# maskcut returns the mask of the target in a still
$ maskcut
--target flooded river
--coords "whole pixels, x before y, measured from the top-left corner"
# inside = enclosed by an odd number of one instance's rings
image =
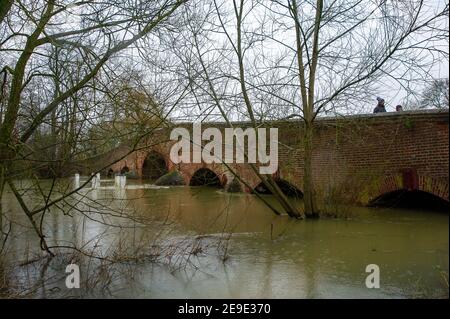
[[[448,298],[449,240],[449,214],[444,212],[358,207],[338,208],[346,211],[347,218],[333,218],[299,221],[283,216],[276,216],[253,195],[226,193],[218,189],[203,187],[181,187],[159,188],[137,181],[128,185],[126,190],[115,190],[112,181],[102,182],[102,186],[95,191],[87,187],[45,213],[42,225],[49,246],[64,246],[54,249],[61,253],[54,258],[46,258],[39,248],[39,240],[9,189],[2,200],[6,219],[12,221],[12,228],[0,266],[4,279],[3,295],[7,297],[34,297],[180,298],[420,298],[425,297]],[[79,264],[81,283],[79,289],[67,289],[65,268],[68,263]],[[365,284],[368,264],[377,264],[380,270],[380,289],[368,289]],[[38,193],[32,192],[24,196],[30,207],[39,205]],[[76,251],[67,247],[77,247]]]

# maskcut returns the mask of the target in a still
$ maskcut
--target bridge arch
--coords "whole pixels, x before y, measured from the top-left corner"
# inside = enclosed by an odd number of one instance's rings
[[[168,172],[168,166],[165,157],[161,153],[154,151],[150,151],[146,156],[142,164],[142,171],[141,169],[143,179],[155,180],[162,176]]]
[[[114,177],[114,173],[115,174],[113,169],[110,167],[107,172],[106,175],[108,178]]]
[[[368,206],[403,206],[407,207],[409,202],[413,206],[420,207],[422,202],[429,203],[430,206],[449,207],[449,185],[443,181],[418,174],[409,175],[404,173],[387,176],[381,178],[369,188],[367,202]]]
[[[221,188],[223,187],[223,184],[220,178],[220,175],[208,168],[204,167],[195,171],[189,181],[189,186],[207,186]]]
[[[280,178],[276,178],[275,181],[278,186],[285,195],[289,197],[303,198],[303,192],[299,189],[293,184],[284,179]],[[261,182],[255,187],[254,187],[253,191],[258,193],[261,194],[272,194],[269,189],[265,186],[263,182]]]
[[[378,206],[394,208],[418,209],[442,211],[447,211],[450,207],[450,203],[439,197],[430,193],[419,190],[412,190],[403,189],[395,191],[382,194],[373,200],[369,204],[369,206]]]
[[[121,168],[120,173],[121,174],[125,174],[129,172],[130,170],[131,169],[127,166],[126,162],[125,165]]]

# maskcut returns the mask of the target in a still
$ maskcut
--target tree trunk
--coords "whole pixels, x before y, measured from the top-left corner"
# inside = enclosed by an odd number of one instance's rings
[[[314,115],[315,84],[316,72],[319,56],[319,35],[323,6],[323,0],[317,0],[315,23],[313,37],[313,44],[311,60],[311,64],[309,72],[309,78],[307,102],[303,104],[304,106],[303,112],[305,121],[304,148],[304,195],[305,217],[318,217],[318,213],[315,201],[315,193],[312,169],[313,141],[314,127],[313,125],[315,116]],[[302,85],[303,91],[305,90],[305,85]],[[302,93],[302,98],[304,98],[306,94]]]
[[[3,209],[2,204],[4,188],[6,181],[6,173],[5,171],[6,169],[3,162],[2,164],[0,161],[0,248],[1,248],[4,242],[5,237],[4,233],[3,220]]]
[[[0,163],[0,242],[3,242],[3,217],[2,202],[3,192],[4,184],[3,171],[3,167]]]
[[[305,217],[317,217],[318,215],[315,199],[315,194],[313,178],[312,167],[312,162],[313,148],[312,150],[313,142],[313,127],[312,123],[305,122],[304,139],[304,194],[304,198]]]

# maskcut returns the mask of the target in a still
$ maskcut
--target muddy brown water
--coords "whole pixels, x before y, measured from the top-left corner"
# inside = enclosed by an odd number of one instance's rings
[[[229,194],[217,189],[204,187],[182,187],[156,188],[145,182],[130,182],[126,190],[116,190],[112,181],[102,181],[101,189],[91,190],[89,186],[45,214],[43,226],[49,245],[76,246],[101,257],[76,259],[65,249],[63,257],[45,258],[39,248],[39,242],[10,190],[3,195],[3,206],[7,219],[13,221],[11,234],[1,263],[2,271],[8,283],[7,296],[40,298],[79,297],[174,298],[448,298],[449,218],[448,212],[388,208],[340,207],[347,217],[299,221],[273,214],[255,196],[247,194]],[[66,263],[79,263],[81,269],[81,289],[68,289],[65,285],[65,267]],[[368,289],[365,284],[367,264],[377,264],[380,269],[380,289]],[[32,190],[25,197],[30,207],[39,207],[40,199]],[[26,190],[27,182],[17,183]],[[70,188],[70,182],[60,184]],[[67,189],[62,186],[57,189],[62,192]],[[110,263],[101,258],[116,260]],[[48,189],[50,182],[43,182]]]

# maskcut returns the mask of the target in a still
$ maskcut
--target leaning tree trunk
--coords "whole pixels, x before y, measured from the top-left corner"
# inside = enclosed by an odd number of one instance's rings
[[[3,217],[2,200],[3,194],[4,182],[2,174],[3,167],[1,165],[0,167],[0,242],[3,242]]]
[[[5,237],[4,233],[3,222],[3,210],[2,203],[3,197],[4,187],[6,183],[6,168],[4,163],[2,163],[2,159],[0,157],[0,248],[1,248],[4,242],[4,237]],[[1,146],[0,149],[1,151]]]
[[[318,213],[316,208],[315,195],[312,168],[312,162],[313,148],[312,150],[313,142],[313,127],[312,123],[305,123],[304,138],[304,198],[305,217],[317,217]]]

